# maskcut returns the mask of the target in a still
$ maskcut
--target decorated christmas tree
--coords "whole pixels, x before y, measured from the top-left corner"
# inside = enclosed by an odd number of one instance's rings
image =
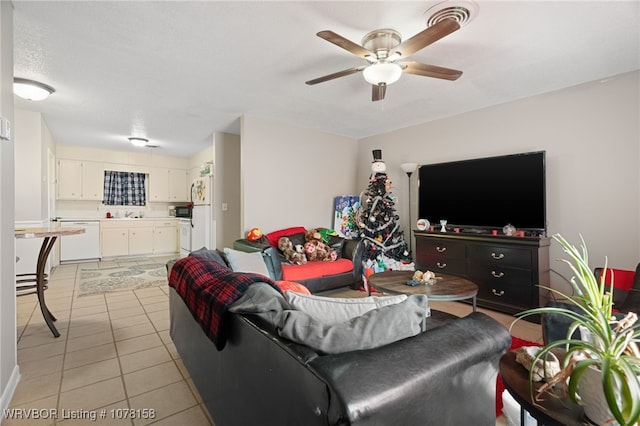
[[[373,150],[372,172],[367,190],[364,195],[359,225],[360,229],[360,236],[363,240],[364,246],[363,261],[366,267],[373,267],[377,272],[384,269],[405,270],[412,270],[414,265],[411,261],[409,252],[399,222],[399,218],[395,210],[395,199],[391,192],[391,183],[386,173],[386,167],[382,159],[381,150]]]

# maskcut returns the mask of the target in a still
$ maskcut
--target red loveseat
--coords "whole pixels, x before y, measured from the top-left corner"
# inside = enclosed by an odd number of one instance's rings
[[[362,262],[363,248],[361,240],[347,239],[337,236],[329,236],[327,244],[337,252],[339,258],[334,261],[313,261],[300,265],[291,264],[287,262],[283,255],[277,247],[278,239],[285,236],[291,239],[294,244],[304,243],[305,227],[292,227],[268,233],[261,241],[252,241],[245,239],[236,240],[233,245],[233,249],[249,252],[263,252],[269,271],[273,271],[273,280],[294,281],[304,285],[313,293],[324,291],[336,288],[348,286],[355,289],[362,286]]]

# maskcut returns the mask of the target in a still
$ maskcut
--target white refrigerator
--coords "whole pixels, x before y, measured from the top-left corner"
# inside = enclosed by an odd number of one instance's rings
[[[191,186],[191,201],[193,204],[191,222],[191,250],[197,250],[203,247],[210,249],[216,249],[216,241],[215,234],[216,226],[213,205],[213,175],[208,175],[194,180]]]

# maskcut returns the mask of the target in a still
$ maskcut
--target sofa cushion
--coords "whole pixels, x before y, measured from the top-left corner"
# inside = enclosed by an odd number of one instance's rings
[[[289,281],[299,281],[321,277],[349,272],[353,270],[353,264],[351,260],[342,258],[335,261],[329,261],[325,262],[321,261],[312,261],[302,265],[298,265],[282,264],[282,279]]]
[[[408,299],[406,295],[389,296],[381,297],[372,296],[360,298],[336,298],[313,295],[307,295],[290,292],[285,292],[285,298],[294,309],[301,311],[318,321],[330,325],[345,322],[362,315],[374,309],[402,302]]]
[[[333,354],[376,348],[419,334],[422,330],[428,311],[426,295],[411,295],[402,302],[371,310],[363,315],[335,324],[330,324],[317,320],[305,312],[297,310],[285,310],[282,324],[279,328],[279,334],[284,337],[297,343],[306,345],[322,353]]]
[[[263,256],[261,252],[253,252],[249,253],[231,249],[229,248],[224,248],[224,252],[229,264],[234,272],[243,272],[260,274],[269,277],[270,275],[266,265],[263,259]]]
[[[291,235],[305,231],[305,227],[298,226],[278,230],[267,234],[265,236],[267,240],[273,247],[277,247],[279,238],[285,236]]]

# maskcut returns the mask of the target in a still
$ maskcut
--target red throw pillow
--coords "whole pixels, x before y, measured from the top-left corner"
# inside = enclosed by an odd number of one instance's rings
[[[631,270],[613,269],[610,268],[606,270],[605,283],[610,284],[613,279],[614,288],[629,291],[633,286],[633,284],[635,275],[635,271]],[[599,275],[598,280],[601,279]]]
[[[274,247],[278,247],[278,241],[280,237],[287,236],[301,232],[305,232],[305,228],[300,226],[292,227],[279,230],[266,234],[266,237],[269,243]]]
[[[276,284],[284,294],[285,291],[292,291],[296,293],[302,294],[311,295],[311,293],[308,288],[301,284],[293,281],[276,281]]]
[[[610,268],[606,270],[605,281],[606,285],[610,285],[613,279],[614,290],[613,295],[614,307],[614,311],[618,312],[618,307],[623,305],[634,283],[635,272],[636,271]],[[600,273],[597,274],[598,283],[600,281],[603,271],[595,271]]]

